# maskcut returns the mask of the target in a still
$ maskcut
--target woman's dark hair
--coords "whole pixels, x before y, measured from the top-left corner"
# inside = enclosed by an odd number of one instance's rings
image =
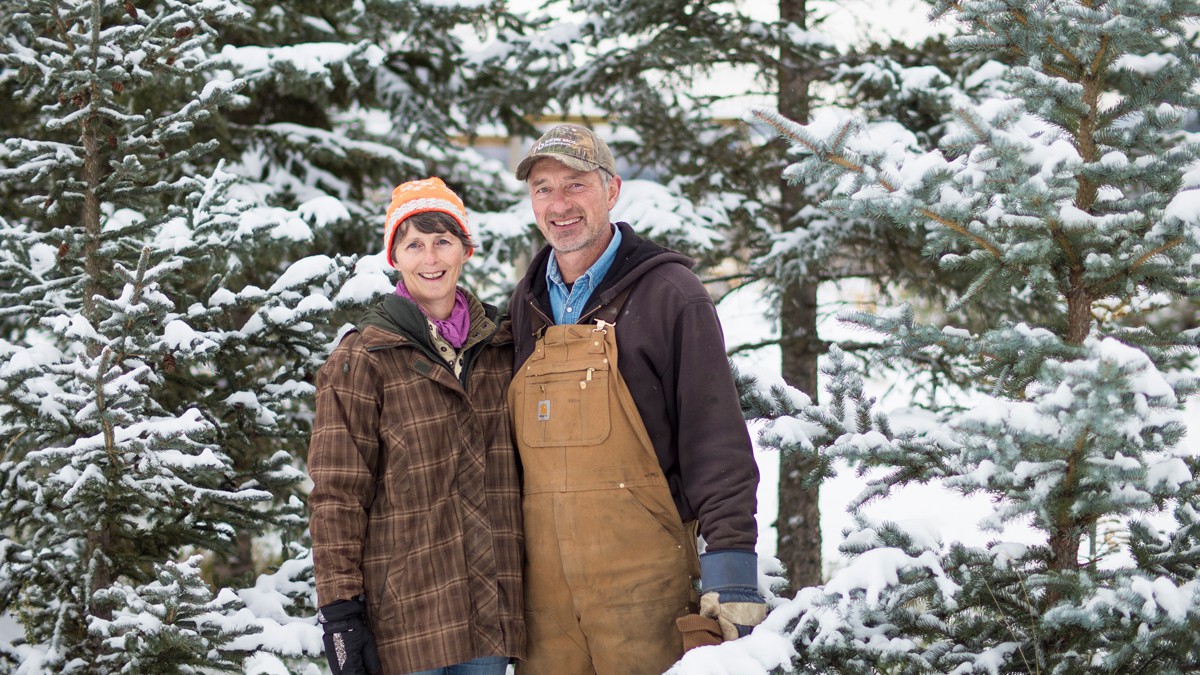
[[[453,235],[468,249],[474,249],[474,244],[460,226],[457,220],[449,214],[438,211],[424,211],[405,218],[397,227],[397,231],[392,242],[398,242],[406,233],[410,225],[423,234],[448,233]]]

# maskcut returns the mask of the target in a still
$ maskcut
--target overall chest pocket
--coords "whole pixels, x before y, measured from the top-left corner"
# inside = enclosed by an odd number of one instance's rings
[[[607,439],[611,429],[609,410],[609,373],[607,364],[598,360],[588,364],[561,364],[527,373],[521,405],[522,423],[522,441],[529,447],[577,446],[595,445]]]

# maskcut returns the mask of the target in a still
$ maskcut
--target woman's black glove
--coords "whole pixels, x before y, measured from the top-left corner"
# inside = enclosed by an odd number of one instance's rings
[[[367,625],[364,597],[352,600],[341,600],[319,608],[318,619],[324,630],[323,642],[332,675],[376,675],[382,671],[375,640]]]

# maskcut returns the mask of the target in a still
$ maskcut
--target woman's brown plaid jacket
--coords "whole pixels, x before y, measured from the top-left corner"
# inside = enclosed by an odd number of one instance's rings
[[[392,295],[370,311],[336,348],[318,374],[316,415],[309,453],[309,470],[313,483],[309,499],[317,592],[320,605],[365,595],[368,618],[386,674],[426,670],[488,656],[523,657],[525,640],[521,577],[522,536],[520,494],[505,393],[511,376],[512,344],[507,322],[498,330],[493,309],[470,296],[471,330],[463,349],[464,366],[458,379],[434,350],[423,315],[412,302]]]

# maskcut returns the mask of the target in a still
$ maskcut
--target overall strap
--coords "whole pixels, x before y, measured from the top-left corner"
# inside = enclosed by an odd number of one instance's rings
[[[617,318],[628,296],[636,284],[630,284],[610,301],[594,310],[589,316],[589,322],[593,320],[600,320],[610,324],[615,324]]]
[[[585,322],[582,318],[579,323],[589,323],[595,320],[600,320],[610,324],[615,324],[615,320],[618,315],[635,284],[631,284],[615,296],[607,303],[598,307],[588,314]],[[554,324],[535,308],[529,315],[530,332],[536,340],[541,339],[548,327]]]

